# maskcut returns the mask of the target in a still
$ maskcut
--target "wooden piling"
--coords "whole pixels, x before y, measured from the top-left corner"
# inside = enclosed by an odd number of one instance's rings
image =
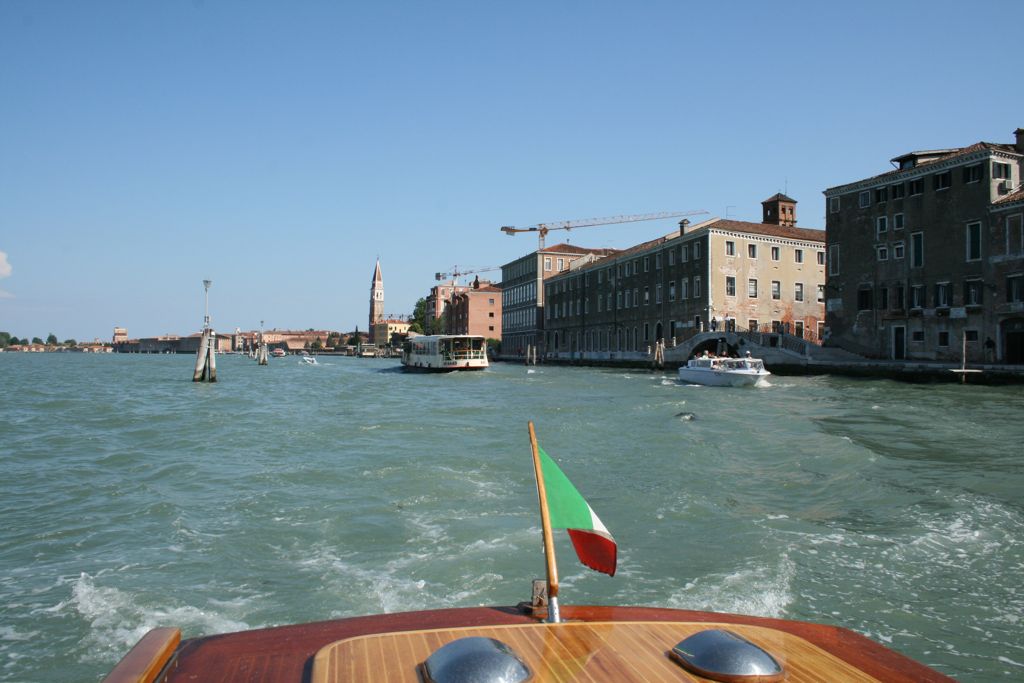
[[[216,341],[215,334],[212,329],[207,328],[203,331],[197,355],[193,378],[194,383],[203,381],[212,382],[216,382],[216,368],[215,359]]]

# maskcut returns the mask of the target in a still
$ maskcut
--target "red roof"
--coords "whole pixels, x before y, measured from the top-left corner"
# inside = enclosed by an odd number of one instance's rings
[[[705,227],[730,231],[792,239],[821,242],[825,242],[825,231],[818,229],[802,228],[772,224],[737,221],[726,219],[720,219],[709,224]]]

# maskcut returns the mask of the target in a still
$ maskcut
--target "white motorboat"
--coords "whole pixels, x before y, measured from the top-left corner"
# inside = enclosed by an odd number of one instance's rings
[[[686,366],[679,368],[678,375],[680,380],[687,383],[711,386],[752,386],[772,374],[764,368],[763,361],[748,356],[744,358],[734,358],[700,357],[689,360]]]
[[[301,363],[308,365],[317,365],[319,364],[315,356],[305,355],[301,357]]]
[[[408,370],[416,370],[448,372],[458,370],[482,370],[489,366],[485,338],[477,335],[435,335],[433,336],[417,336],[405,342],[401,359],[402,366]]]

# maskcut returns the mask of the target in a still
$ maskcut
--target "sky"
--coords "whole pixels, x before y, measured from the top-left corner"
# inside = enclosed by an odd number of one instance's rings
[[[210,313],[215,329],[365,329],[374,261],[381,260],[387,314],[409,314],[440,272],[497,267],[537,248],[535,234],[504,235],[498,228],[614,215],[693,211],[760,222],[762,201],[780,190],[796,199],[799,226],[824,228],[824,189],[886,171],[891,158],[912,150],[1012,141],[1014,128],[1024,127],[1024,91],[1016,76],[1021,53],[1020,2],[618,2],[279,2],[203,0],[182,2],[0,0],[0,330],[16,336],[109,340],[116,325],[133,337],[193,333],[203,326],[203,279],[210,279]],[[676,219],[551,232],[547,242],[624,248],[672,231]]]

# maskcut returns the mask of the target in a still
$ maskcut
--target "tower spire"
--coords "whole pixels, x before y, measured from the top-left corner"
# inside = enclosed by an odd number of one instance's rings
[[[375,323],[383,319],[384,303],[384,289],[379,256],[376,262],[373,278],[371,283],[368,337],[370,342],[376,343],[374,336]]]

